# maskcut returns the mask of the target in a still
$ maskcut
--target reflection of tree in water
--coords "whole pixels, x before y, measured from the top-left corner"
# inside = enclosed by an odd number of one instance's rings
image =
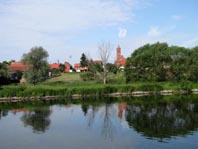
[[[169,138],[173,136],[184,135],[188,134],[197,129],[198,127],[198,104],[180,102],[178,103],[171,103],[145,105],[144,104],[140,105],[128,105],[126,109],[125,115],[129,125],[133,127],[137,132],[139,132],[148,137],[161,139],[159,140],[163,142],[163,138]]]
[[[97,114],[99,114],[98,111],[101,110],[102,110],[101,114],[102,118],[101,117],[102,121],[101,128],[102,137],[103,135],[105,139],[111,139],[112,141],[113,137],[113,130],[114,132],[112,125],[112,115],[114,112],[112,111],[113,109],[111,104],[105,104],[103,107],[103,108],[99,105],[90,105],[85,107],[85,105],[82,105],[82,111],[84,111],[84,113],[88,118],[88,126],[91,127],[93,126],[94,122],[94,120]]]
[[[43,109],[37,109],[27,112],[25,112],[23,116],[22,115],[21,119],[24,123],[25,127],[27,126],[31,126],[33,130],[33,132],[37,133],[42,132],[44,132],[49,128],[50,124],[51,121],[50,121],[49,117],[51,113],[51,110],[48,108],[43,108],[45,109],[41,108]]]
[[[87,115],[89,109],[89,105],[87,104],[83,104],[82,102],[81,108],[85,116]]]
[[[113,138],[113,130],[114,132],[112,125],[113,127],[112,122],[112,114],[113,114],[111,110],[112,110],[112,106],[107,104],[106,104],[104,108],[105,109],[104,112],[103,117],[102,134],[105,138],[106,139],[108,138],[112,140]]]
[[[0,110],[0,120],[2,117],[6,117],[8,114],[8,110]]]

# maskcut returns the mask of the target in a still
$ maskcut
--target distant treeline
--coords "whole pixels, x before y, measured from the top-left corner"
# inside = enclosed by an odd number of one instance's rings
[[[158,42],[154,44],[147,44],[135,50],[127,60],[125,70],[126,82],[139,81],[190,81],[197,82],[198,80],[198,47],[190,48],[181,47],[177,46],[170,46],[169,47],[167,43],[160,43]]]

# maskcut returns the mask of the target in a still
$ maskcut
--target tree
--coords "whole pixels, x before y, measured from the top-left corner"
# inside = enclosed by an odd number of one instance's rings
[[[118,69],[115,64],[109,63],[107,63],[107,68],[109,72],[113,72],[115,75],[117,73]]]
[[[170,80],[177,81],[191,81],[198,82],[198,48],[196,47],[191,49],[182,47],[174,46],[168,46],[167,43],[160,43],[158,42],[154,44],[147,44],[142,47],[139,48],[132,53],[131,57],[128,58],[126,63],[125,72],[126,82],[135,81],[172,81]]]
[[[8,70],[8,64],[4,62],[2,63],[0,63],[0,85],[7,84],[9,83]]]
[[[65,72],[66,66],[64,64],[60,64],[59,66],[59,70],[62,72]]]
[[[107,64],[112,50],[112,46],[110,42],[103,42],[99,43],[98,47],[98,51],[100,58],[102,62],[103,74],[103,83],[106,84],[107,82],[107,74],[108,76]]]
[[[48,52],[44,49],[41,47],[33,47],[29,53],[23,55],[22,60],[25,63],[29,65],[29,69],[28,70],[25,74],[25,77],[28,82],[34,84],[41,82],[47,79],[48,75],[49,67],[49,65],[47,61],[48,56]]]
[[[80,66],[83,67],[87,67],[88,65],[88,61],[86,56],[83,52],[82,55],[80,59]]]

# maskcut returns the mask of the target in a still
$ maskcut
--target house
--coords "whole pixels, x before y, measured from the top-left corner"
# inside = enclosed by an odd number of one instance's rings
[[[116,49],[116,57],[115,64],[117,68],[125,68],[126,62],[126,58],[124,58],[121,54],[121,49],[119,45],[118,46]]]
[[[20,71],[24,72],[28,70],[29,66],[30,65],[25,64],[22,62],[12,62],[9,67],[9,71],[12,72],[16,71]]]
[[[81,67],[81,64],[79,63],[75,63],[74,66],[74,70],[75,68],[76,72],[81,72],[89,70],[88,69],[88,67]]]
[[[60,64],[56,63],[52,63],[51,65],[50,63],[50,69],[59,69]]]
[[[21,78],[18,76],[17,77],[16,71],[18,71],[25,72],[29,69],[30,65],[25,64],[22,62],[12,62],[9,67],[9,69],[11,80],[15,81],[19,79],[17,78]],[[22,77],[19,81],[21,82],[19,83],[25,83],[26,82],[25,78]]]
[[[81,64],[79,63],[75,63],[74,66],[74,70],[75,68],[76,72],[81,72],[88,71],[88,67],[81,67]],[[101,65],[102,63],[102,61],[100,60],[92,60],[90,61],[87,62],[90,63]]]
[[[65,67],[65,72],[72,72],[71,65],[67,62],[64,63]]]
[[[65,65],[65,69],[64,72],[72,72],[71,67],[71,65],[67,62],[65,62],[64,65]],[[60,64],[58,63],[54,63],[50,64],[50,69],[60,69]]]

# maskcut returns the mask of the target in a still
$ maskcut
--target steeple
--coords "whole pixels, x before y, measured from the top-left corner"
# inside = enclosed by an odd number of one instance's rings
[[[116,51],[117,52],[116,55],[117,56],[116,58],[118,61],[121,57],[121,50],[120,45],[118,45]]]
[[[116,57],[115,64],[117,68],[120,68],[121,66],[124,67],[126,63],[126,59],[121,55],[121,49],[119,44],[116,49]]]

